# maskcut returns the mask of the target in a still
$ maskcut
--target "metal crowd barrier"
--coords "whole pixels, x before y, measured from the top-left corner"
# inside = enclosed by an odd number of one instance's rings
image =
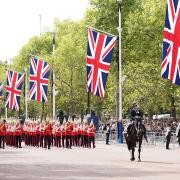
[[[105,143],[106,139],[106,131],[102,130],[101,130],[97,132],[96,131],[96,136],[95,137],[97,141],[104,141]],[[110,143],[117,143],[117,131],[111,131],[110,134],[109,139]]]
[[[146,145],[161,146],[166,146],[166,139],[165,132],[147,132],[148,144],[147,144],[145,140],[143,140],[143,144]],[[171,148],[175,148],[178,147],[178,143],[177,138],[175,133],[172,133],[172,135],[170,141],[170,146]]]
[[[147,131],[148,144],[147,142],[146,142],[144,138],[143,139],[143,146],[162,146],[162,147],[166,146],[166,140],[165,133],[163,132],[151,132]],[[97,132],[96,133],[96,140],[99,141],[106,141],[106,131],[101,130]],[[177,138],[175,133],[172,133],[171,139],[170,142],[170,148],[177,148],[179,146],[178,143]],[[117,131],[112,131],[111,133],[110,131],[110,135],[109,137],[110,143],[116,143],[118,142],[117,135]],[[124,142],[125,144],[125,140],[124,138]]]

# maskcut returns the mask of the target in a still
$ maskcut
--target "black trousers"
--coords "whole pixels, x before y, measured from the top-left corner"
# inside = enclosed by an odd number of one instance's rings
[[[50,149],[51,143],[51,135],[45,135],[45,141],[44,146],[46,149],[48,144],[48,149]]]
[[[62,143],[63,149],[65,147],[64,142],[66,138],[66,136],[64,135],[62,135]]]
[[[0,136],[0,148],[5,148],[5,136]]]
[[[16,138],[16,144],[15,145],[18,149],[18,147],[21,148],[21,143],[22,139],[21,135],[17,135]]]
[[[70,135],[66,135],[66,148],[71,148],[72,144],[72,136]]]
[[[166,137],[166,149],[169,149],[169,146],[171,137],[172,136],[168,135]]]
[[[57,147],[61,147],[61,136],[56,136],[56,145]]]
[[[180,137],[178,137],[178,142],[180,147]]]
[[[44,135],[40,135],[40,147],[43,147],[44,141]]]
[[[110,133],[106,133],[106,144],[109,144],[109,139]]]
[[[95,137],[89,137],[89,148],[91,148],[91,141],[93,145],[93,148],[95,148]]]
[[[82,136],[84,137],[83,141],[83,145],[86,149],[88,146],[88,136],[86,135]]]
[[[81,144],[81,140],[82,142],[81,137],[82,139],[81,134],[78,134],[78,135],[77,139],[78,137],[77,141],[77,145],[80,146]]]

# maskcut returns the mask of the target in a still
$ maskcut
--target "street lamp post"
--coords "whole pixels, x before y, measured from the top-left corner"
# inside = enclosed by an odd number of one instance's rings
[[[121,34],[122,30],[121,25],[121,10],[122,0],[117,0],[118,4],[119,20],[119,25],[118,29],[119,35],[119,115],[118,120],[122,120],[122,66],[121,62],[122,64],[121,55]]]

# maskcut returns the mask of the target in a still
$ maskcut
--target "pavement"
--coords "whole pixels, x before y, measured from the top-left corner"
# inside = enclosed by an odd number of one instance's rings
[[[180,148],[175,148],[171,150],[165,150],[164,147],[144,146],[142,149],[141,158],[142,162],[137,162],[137,158],[133,163],[129,159],[129,153],[125,144],[117,144],[105,145],[104,142],[97,142],[95,149],[87,149],[75,147],[72,149],[61,149],[54,147],[50,150],[32,147],[23,147],[22,149],[18,149],[10,147],[6,147],[6,149],[0,149],[0,180],[71,180],[143,180],[180,180]],[[137,156],[137,148],[136,150],[136,158]]]

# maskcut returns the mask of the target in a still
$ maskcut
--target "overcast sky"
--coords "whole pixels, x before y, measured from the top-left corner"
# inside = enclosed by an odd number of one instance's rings
[[[53,23],[55,16],[62,20],[69,18],[74,20],[78,20],[82,19],[85,12],[88,6],[88,0],[2,0],[0,3],[0,28],[1,26],[0,33],[0,60],[4,60],[12,58],[16,55],[23,45],[27,43],[29,39],[35,35],[40,35],[40,20],[39,15],[41,14],[41,25],[43,31],[43,27],[47,27],[52,28]]]

